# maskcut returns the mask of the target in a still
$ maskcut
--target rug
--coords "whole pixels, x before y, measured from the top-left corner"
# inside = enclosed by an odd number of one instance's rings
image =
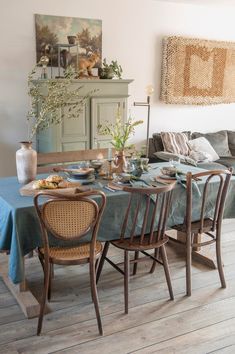
[[[161,79],[161,92],[160,97],[165,103],[176,104],[183,104],[204,105],[235,102],[235,43],[227,42],[177,37],[164,37],[163,44],[162,76]]]

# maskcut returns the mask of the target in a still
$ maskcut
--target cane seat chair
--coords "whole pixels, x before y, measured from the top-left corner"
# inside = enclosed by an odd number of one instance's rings
[[[97,283],[101,274],[105,260],[124,276],[124,291],[125,313],[128,313],[129,264],[134,264],[134,269],[133,274],[136,274],[136,267],[138,262],[149,260],[154,260],[163,265],[169,292],[171,300],[174,300],[166,251],[165,246],[169,239],[165,234],[166,226],[171,199],[171,195],[175,184],[173,183],[160,188],[145,188],[125,187],[122,189],[130,194],[130,195],[123,222],[119,239],[110,242],[106,242],[104,248],[99,265],[97,273]],[[114,246],[124,251],[124,270],[120,267],[123,263],[115,264],[112,260],[107,257],[108,248],[110,243]],[[131,261],[129,257],[129,252],[134,252],[134,257]],[[157,256],[157,249],[161,256],[161,261]],[[140,258],[139,253],[143,253],[145,257]],[[154,250],[154,255],[149,253],[150,250]]]
[[[102,251],[102,244],[96,240],[98,230],[101,218],[106,202],[106,198],[104,192],[92,190],[71,195],[56,194],[48,192],[38,193],[34,198],[34,203],[40,222],[43,246],[38,249],[38,255],[44,271],[44,285],[38,322],[37,334],[40,335],[42,326],[44,312],[47,299],[50,300],[51,292],[51,285],[53,269],[53,264],[70,265],[75,265],[89,263],[91,293],[95,308],[99,332],[102,336],[103,332],[99,308],[98,297],[96,285],[96,263],[99,259]],[[63,241],[63,246],[55,247],[50,247],[48,234],[54,238]],[[70,241],[76,241],[81,240],[89,231],[91,234],[91,241],[72,246]],[[41,204],[41,198],[48,198]]]
[[[186,292],[189,297],[192,291],[191,269],[192,257],[192,250],[213,244],[216,244],[216,255],[218,270],[222,288],[226,288],[226,284],[223,269],[223,265],[221,255],[221,229],[225,202],[230,180],[232,174],[231,170],[212,170],[193,174],[188,171],[186,178],[186,210],[184,223],[180,225],[175,225],[173,228],[184,235],[186,250]],[[193,189],[195,181],[199,180],[204,179],[203,187],[199,196],[197,192],[193,194]],[[199,203],[198,211],[199,219],[193,221],[193,212],[198,204]],[[209,205],[213,210],[208,218],[207,211]],[[208,197],[213,192],[213,201]],[[203,235],[208,238],[203,242]],[[211,187],[213,190],[209,191]]]

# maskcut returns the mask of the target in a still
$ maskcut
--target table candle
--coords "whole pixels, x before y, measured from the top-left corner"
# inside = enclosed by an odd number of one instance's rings
[[[108,148],[108,160],[112,160],[112,148]]]

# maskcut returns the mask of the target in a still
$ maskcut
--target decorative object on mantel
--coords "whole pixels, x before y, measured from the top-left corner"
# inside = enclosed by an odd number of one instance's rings
[[[115,77],[119,79],[121,79],[122,73],[123,71],[121,65],[118,64],[117,61],[113,61],[113,59],[110,64],[107,64],[106,58],[104,58],[102,65],[102,66],[99,70],[99,75],[101,79],[112,79]]]
[[[93,53],[99,53],[99,58],[95,63],[95,67],[99,68],[101,66],[102,50],[102,21],[97,19],[92,19],[47,15],[35,14],[36,38],[36,42],[37,62],[39,61],[42,55],[46,55],[50,58],[51,74],[53,73],[52,67],[57,67],[61,66],[65,68],[70,64],[77,68],[78,66],[78,50],[79,52],[79,59],[89,59]],[[60,77],[60,72],[58,76]]]
[[[143,120],[134,121],[130,116],[127,121],[128,122],[123,122],[120,114],[120,110],[118,110],[115,124],[108,124],[104,126],[100,125],[98,127],[100,134],[105,135],[109,135],[112,139],[111,143],[113,147],[114,147],[116,151],[116,155],[114,161],[113,161],[115,166],[113,170],[117,173],[125,172],[126,165],[125,152],[126,149],[130,148],[131,145],[127,143],[129,139],[135,132],[135,127],[143,123]]]
[[[100,60],[100,56],[98,52],[94,52],[89,58],[80,58],[78,62],[78,77],[81,78],[89,78],[87,77],[95,78],[95,77],[92,72],[92,70],[97,62]]]
[[[234,59],[235,53],[235,43],[229,42],[187,38],[174,36],[172,37],[166,37],[163,41],[163,54],[162,69],[161,92],[160,98],[166,103],[177,104],[185,104],[204,105],[235,102],[235,87],[234,83],[235,71],[235,63]]]
[[[145,106],[148,108],[147,119],[147,130],[146,143],[146,147],[145,156],[148,157],[149,145],[149,138],[150,120],[150,102],[151,96],[154,92],[154,89],[152,85],[150,84],[146,86],[146,90],[147,98],[146,102],[134,102],[134,106]]]

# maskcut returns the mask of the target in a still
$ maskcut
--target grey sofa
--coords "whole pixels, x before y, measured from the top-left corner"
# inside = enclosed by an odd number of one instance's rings
[[[191,131],[183,132],[188,135],[188,139],[194,139],[200,137],[204,137],[210,142],[214,149],[220,157],[219,160],[212,162],[204,162],[198,163],[198,167],[209,169],[218,169],[232,167],[235,172],[235,131],[223,130],[218,132],[210,133],[189,132]],[[149,140],[149,156],[150,162],[161,162],[164,161],[160,159],[154,154],[164,150],[162,142],[160,133],[154,133],[152,137]]]

